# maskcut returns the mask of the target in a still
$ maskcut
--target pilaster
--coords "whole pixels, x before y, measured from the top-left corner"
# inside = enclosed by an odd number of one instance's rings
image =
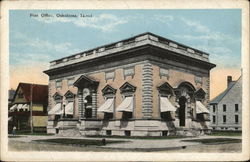
[[[82,92],[78,92],[78,106],[79,120],[83,119],[84,117],[83,102],[83,97]]]
[[[97,118],[97,92],[93,91],[95,92],[92,92],[92,118]]]
[[[153,83],[153,77],[152,79],[153,74],[153,70],[152,66],[149,62],[145,64],[144,63],[142,70],[142,110],[143,118],[146,119],[152,118],[152,106],[153,108],[152,102],[153,104],[152,100],[153,94],[152,96],[153,90],[152,91]]]

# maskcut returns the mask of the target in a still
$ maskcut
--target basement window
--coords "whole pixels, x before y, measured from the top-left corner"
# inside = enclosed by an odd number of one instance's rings
[[[124,131],[126,137],[127,136],[131,136],[131,131]]]
[[[106,134],[107,136],[111,136],[112,135],[112,131],[110,130],[106,130]]]

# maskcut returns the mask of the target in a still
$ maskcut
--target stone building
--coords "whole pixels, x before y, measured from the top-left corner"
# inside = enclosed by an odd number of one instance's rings
[[[198,135],[210,130],[208,118],[209,86],[209,70],[216,66],[209,62],[209,54],[151,33],[144,33],[139,35],[107,45],[102,46],[67,57],[50,62],[50,68],[44,72],[49,76],[49,119],[47,129],[47,133],[58,133],[64,135],[70,135],[74,134],[85,135],[109,135],[132,136],[162,136],[175,134],[176,135]]]
[[[211,127],[216,130],[241,130],[242,128],[242,76],[237,80],[236,81],[232,81],[232,76],[228,76],[227,79],[227,87],[225,91],[224,91],[216,97],[210,102],[210,111]]]
[[[42,131],[46,132],[47,123],[48,117],[47,113],[48,99],[48,87],[47,85],[43,85],[26,83],[19,83],[19,84],[15,92],[13,97],[13,101],[9,110],[9,120],[8,124],[9,130],[12,130],[12,127],[16,127],[18,131],[31,131],[31,127],[33,127],[33,130],[39,132],[37,131]]]

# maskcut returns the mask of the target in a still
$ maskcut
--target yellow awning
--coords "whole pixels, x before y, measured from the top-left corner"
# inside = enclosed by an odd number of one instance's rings
[[[161,112],[174,111],[176,111],[176,107],[172,105],[172,104],[167,97],[160,97],[160,108]]]
[[[120,112],[124,111],[129,112],[133,112],[133,97],[126,97],[120,105],[118,106],[117,111]]]
[[[97,111],[100,112],[102,112],[113,113],[114,109],[114,98],[110,98],[108,99],[104,102],[105,103],[100,106],[102,107],[99,107]]]
[[[202,113],[209,113],[209,111],[200,101],[196,101],[196,112],[197,114]]]

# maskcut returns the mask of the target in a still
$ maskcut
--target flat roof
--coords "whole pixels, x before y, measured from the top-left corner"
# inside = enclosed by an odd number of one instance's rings
[[[52,69],[76,63],[106,55],[130,49],[148,44],[152,45],[171,51],[190,57],[207,62],[209,62],[209,54],[205,52],[199,50],[182,44],[177,42],[157,35],[149,32],[146,32],[141,34],[125,39],[112,43],[101,46],[78,53],[52,61],[50,63],[50,69]]]

